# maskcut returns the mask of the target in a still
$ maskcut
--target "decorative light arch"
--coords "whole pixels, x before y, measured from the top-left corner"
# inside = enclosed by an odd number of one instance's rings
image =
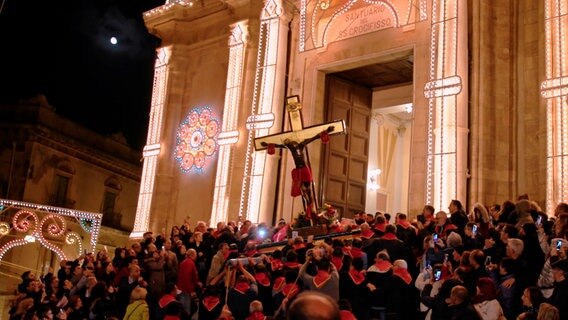
[[[43,246],[56,253],[60,260],[67,260],[67,257],[62,248],[48,240],[48,238],[64,240],[66,244],[75,246],[76,255],[79,256],[85,247],[81,236],[76,232],[68,230],[68,222],[66,218],[71,218],[75,219],[81,228],[85,231],[85,235],[90,235],[88,246],[91,252],[95,251],[101,224],[102,214],[68,209],[23,202],[0,199],[0,217],[3,219],[0,222],[0,240],[11,233],[18,238],[5,242],[0,245],[0,262],[9,250],[15,247],[25,245],[37,241]],[[8,216],[15,211],[12,217]]]
[[[426,0],[413,0],[403,1],[381,0],[319,0],[315,1],[301,0],[300,5],[300,20],[299,51],[302,52],[307,50],[325,47],[328,43],[328,36],[331,27],[337,24],[336,19],[351,11],[362,9],[364,5],[380,5],[387,9],[392,17],[393,22],[381,27],[374,27],[362,32],[357,32],[357,35],[373,32],[386,28],[406,26],[417,22],[426,20],[428,16],[426,10],[427,9]],[[338,38],[340,40],[352,37],[352,35]],[[323,13],[329,10],[330,14]]]

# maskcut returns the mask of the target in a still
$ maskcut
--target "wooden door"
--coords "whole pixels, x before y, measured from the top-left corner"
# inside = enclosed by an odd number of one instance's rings
[[[372,89],[332,76],[328,76],[326,94],[326,117],[328,121],[344,119],[347,126],[347,134],[333,137],[330,141],[323,158],[322,182],[323,196],[323,201],[336,207],[340,216],[350,218],[354,213],[365,210],[367,173],[369,150],[369,140],[371,113]]]

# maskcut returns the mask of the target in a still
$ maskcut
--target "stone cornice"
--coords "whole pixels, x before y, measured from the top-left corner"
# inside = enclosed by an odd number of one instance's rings
[[[101,155],[100,151],[84,146],[75,142],[72,138],[64,137],[55,133],[49,129],[44,127],[37,127],[31,130],[30,139],[44,145],[69,155],[86,162],[93,164],[117,174],[136,181],[140,181],[141,177],[141,167],[138,167],[120,160],[114,159],[111,156]]]

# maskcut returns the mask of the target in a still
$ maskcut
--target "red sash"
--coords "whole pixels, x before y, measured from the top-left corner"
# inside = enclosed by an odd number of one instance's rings
[[[398,277],[401,278],[408,286],[412,281],[412,277],[409,272],[405,269],[401,268],[397,268],[393,273],[393,275]]]
[[[234,288],[235,290],[236,291],[242,294],[244,294],[249,290],[250,286],[248,283],[244,282],[240,282],[236,284]]]
[[[357,319],[350,311],[346,310],[340,310],[340,320],[357,320]]]
[[[383,273],[387,272],[392,268],[392,264],[388,261],[384,260],[382,260],[378,262],[373,265],[379,270],[379,272]]]
[[[406,220],[402,220],[398,222],[397,226],[399,226],[404,229],[412,229],[415,233],[419,232],[417,230],[411,223]]]
[[[208,311],[212,311],[220,302],[220,298],[215,296],[206,296],[202,301],[203,305],[205,306]]]
[[[374,227],[375,230],[379,231],[384,233],[385,231],[386,223],[382,223],[380,224],[376,224]]]
[[[285,277],[279,277],[274,280],[273,290],[276,291],[277,291],[281,290],[285,283]]]
[[[361,232],[361,237],[365,239],[369,239],[374,236],[374,234],[372,230],[368,229],[366,230]]]
[[[299,293],[299,288],[297,284],[295,283],[290,283],[283,286],[282,293],[283,293],[285,297],[290,298],[294,296]]]
[[[326,284],[331,278],[331,276],[328,272],[320,270],[320,271],[317,272],[316,276],[313,277],[313,284],[317,287],[315,288],[320,288]]]
[[[284,266],[288,268],[295,269],[300,268],[301,266],[301,264],[296,262],[287,262],[283,264],[285,265]]]
[[[351,256],[354,258],[362,258],[363,254],[362,249],[360,248],[353,247],[351,250]]]
[[[176,301],[175,297],[169,294],[165,294],[159,301],[159,304],[160,308],[165,308],[170,302],[175,301]]]
[[[362,272],[355,269],[352,269],[348,272],[350,277],[356,286],[362,283],[365,279],[365,274]]]
[[[265,315],[261,312],[259,311],[255,311],[246,318],[246,320],[261,320],[265,319]]]
[[[256,281],[261,285],[266,287],[270,286],[270,280],[266,273],[262,272],[259,272],[254,275]]]
[[[398,239],[395,234],[391,233],[387,233],[381,237],[382,239],[389,240],[396,240]]]
[[[333,257],[331,260],[331,261],[335,266],[338,269],[336,270],[340,270],[343,264],[343,259],[338,257]]]
[[[271,261],[271,265],[272,271],[276,271],[282,269],[284,267],[284,263],[279,259],[275,259]]]

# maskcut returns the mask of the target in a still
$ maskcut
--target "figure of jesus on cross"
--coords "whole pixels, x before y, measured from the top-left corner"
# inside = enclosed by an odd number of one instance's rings
[[[311,214],[316,212],[316,207],[315,192],[312,187],[313,183],[313,179],[307,156],[304,151],[308,144],[320,138],[326,144],[329,140],[329,136],[346,132],[345,124],[344,120],[339,120],[328,123],[312,126],[304,128],[301,113],[301,107],[298,96],[292,96],[287,98],[287,109],[290,119],[291,131],[255,138],[255,147],[256,151],[267,150],[269,154],[274,154],[276,148],[288,149],[292,154],[295,166],[292,172],[292,179],[293,181],[291,195],[294,197],[301,195],[304,209],[307,218],[311,220],[317,218]]]

